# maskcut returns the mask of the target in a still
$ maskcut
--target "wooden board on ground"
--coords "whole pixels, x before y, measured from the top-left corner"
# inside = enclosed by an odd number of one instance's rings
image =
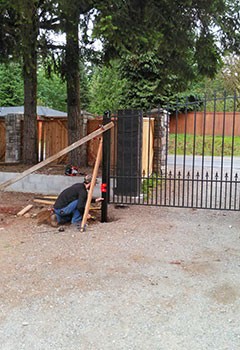
[[[18,215],[16,216],[22,216],[30,210],[33,206],[34,205],[30,204],[28,205],[16,214]]]
[[[44,195],[44,196],[40,198],[35,198],[38,199],[43,199],[56,200],[58,196],[54,195],[50,196],[52,195]]]
[[[40,199],[34,199],[33,201],[36,203],[48,205],[52,205],[56,202],[54,200],[50,200]]]

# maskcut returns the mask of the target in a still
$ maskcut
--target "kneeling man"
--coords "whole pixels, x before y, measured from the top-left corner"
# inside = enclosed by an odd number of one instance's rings
[[[88,194],[88,191],[91,185],[92,179],[92,175],[86,175],[83,183],[76,183],[62,191],[57,198],[53,208],[54,212],[51,217],[51,225],[56,228],[58,224],[63,224],[69,222],[75,225],[80,225],[84,212]],[[104,199],[100,197],[92,201],[98,202]]]

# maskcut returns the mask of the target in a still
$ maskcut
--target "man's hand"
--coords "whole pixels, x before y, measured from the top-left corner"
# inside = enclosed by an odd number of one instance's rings
[[[91,215],[92,214],[88,214],[87,219],[87,220],[91,220],[90,219],[95,221],[96,219],[96,217]]]
[[[104,198],[100,197],[96,198],[95,201],[96,203],[100,202],[104,200]]]

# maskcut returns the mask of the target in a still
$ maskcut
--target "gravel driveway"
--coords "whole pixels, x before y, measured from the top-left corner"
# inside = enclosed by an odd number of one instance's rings
[[[89,226],[86,233],[75,232],[69,225],[63,233],[46,225],[37,226],[35,218],[17,218],[13,216],[2,216],[0,224],[0,261],[1,265],[0,284],[0,350],[7,350],[121,350],[240,350],[240,256],[239,252],[240,236],[239,224],[240,216],[238,212],[231,212],[135,206],[124,209],[116,209],[111,206],[110,211],[111,222],[105,224],[95,223]]]

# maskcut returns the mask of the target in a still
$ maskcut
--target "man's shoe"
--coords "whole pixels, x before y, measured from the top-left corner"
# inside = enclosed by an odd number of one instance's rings
[[[50,222],[52,227],[57,227],[58,225],[57,217],[56,214],[53,213],[50,218]]]

